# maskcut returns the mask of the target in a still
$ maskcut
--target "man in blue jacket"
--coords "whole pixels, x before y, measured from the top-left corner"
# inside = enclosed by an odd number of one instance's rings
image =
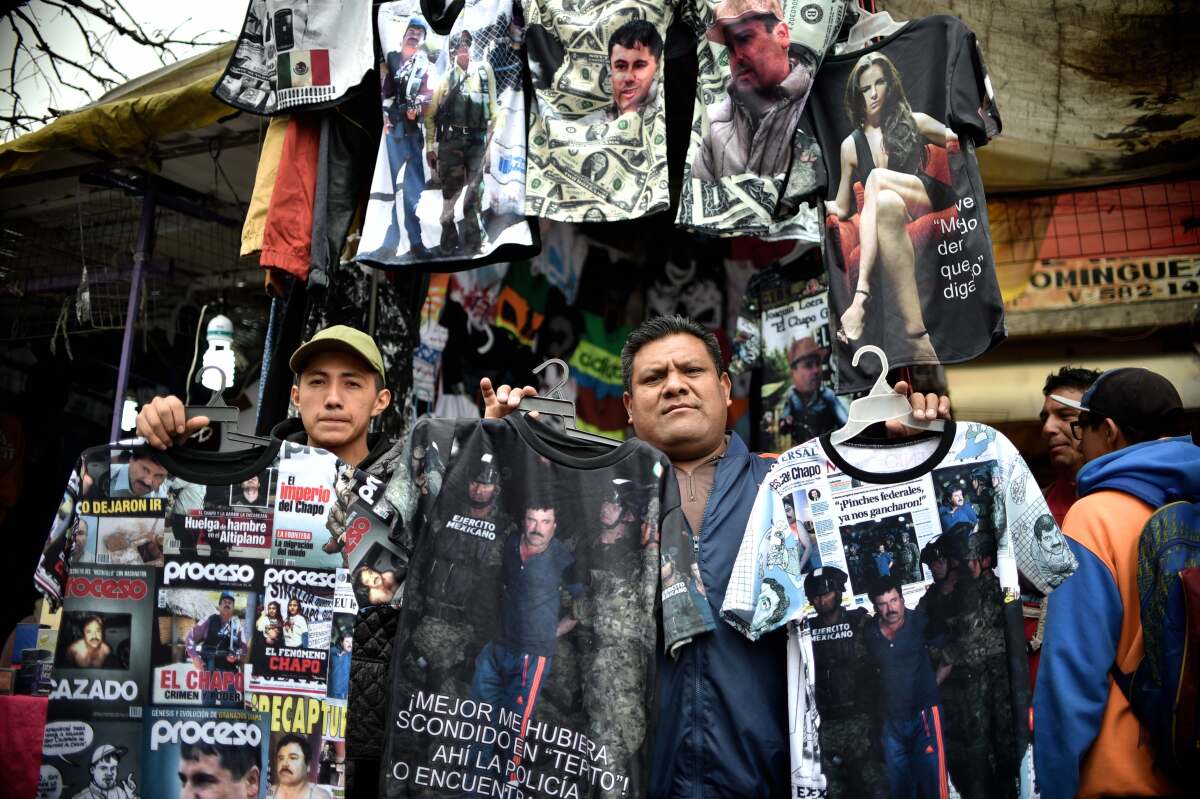
[[[676,316],[649,319],[631,333],[622,352],[625,405],[637,436],[661,450],[674,463],[684,513],[693,535],[706,597],[717,617],[759,484],[773,463],[773,456],[753,455],[736,434],[725,432],[731,385],[716,338],[706,328],[688,319]],[[787,699],[786,634],[783,630],[752,643],[729,625],[719,623],[712,634],[698,637],[673,659],[660,655],[658,713],[649,796],[745,799],[783,797],[791,795]],[[495,418],[512,411],[533,388],[492,387],[486,379],[481,382],[487,416]],[[923,419],[949,415],[949,398],[913,394],[914,414]],[[907,394],[908,386],[898,382],[896,391]]]
[[[1200,449],[1187,437],[1174,435],[1183,428],[1184,410],[1178,391],[1162,376],[1138,367],[1104,371],[1078,400],[1051,394],[1052,399],[1080,412],[1070,426],[1085,462],[1077,477],[1078,498],[1065,517],[1062,530],[1079,564],[1077,571],[1050,594],[1043,645],[1034,697],[1034,761],[1042,798],[1067,799],[1074,797],[1183,795],[1157,766],[1145,731],[1110,673],[1114,666],[1126,674],[1134,670],[1144,654],[1138,582],[1138,542],[1145,523],[1156,509],[1175,500],[1200,500]]]

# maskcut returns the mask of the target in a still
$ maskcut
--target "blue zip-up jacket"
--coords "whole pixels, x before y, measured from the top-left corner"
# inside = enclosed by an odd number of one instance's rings
[[[655,799],[749,799],[789,796],[790,790],[786,634],[783,629],[751,642],[728,624],[717,624],[713,633],[699,636],[681,650],[677,660],[659,654],[658,715],[649,796]],[[698,559],[713,617],[718,619],[726,588],[761,480],[774,461],[751,453],[735,432],[716,468],[712,490],[704,508]]]
[[[1105,455],[1086,464],[1077,477],[1079,498],[1065,517],[1063,531],[1079,565],[1077,571],[1051,594],[1034,698],[1034,752],[1036,772],[1042,799],[1065,799],[1106,795],[1147,796],[1173,793],[1170,783],[1153,766],[1151,752],[1122,692],[1112,682],[1109,671],[1114,664],[1128,673],[1143,655],[1137,586],[1137,544],[1143,525],[1154,510],[1172,501],[1200,499],[1200,448],[1184,437],[1140,443]]]

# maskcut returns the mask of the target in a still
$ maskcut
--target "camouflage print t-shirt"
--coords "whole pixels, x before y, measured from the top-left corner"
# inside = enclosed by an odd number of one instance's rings
[[[527,215],[572,222],[625,220],[665,210],[668,205],[666,138],[662,84],[664,39],[677,0],[521,0],[525,16],[528,60],[536,96],[528,136],[525,207]]]
[[[406,455],[385,492],[398,511],[398,546],[411,554],[392,660],[391,697],[383,797],[509,795],[506,785],[526,796],[645,796],[652,748],[655,672],[659,646],[671,655],[714,625],[681,511],[678,488],[667,457],[637,439],[613,447],[572,439],[518,413],[501,420],[422,420],[413,428]]]

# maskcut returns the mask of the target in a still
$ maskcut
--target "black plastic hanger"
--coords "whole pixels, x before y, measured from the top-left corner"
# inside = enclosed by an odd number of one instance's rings
[[[238,426],[240,413],[237,408],[227,405],[223,399],[223,393],[226,388],[226,374],[218,367],[209,365],[202,368],[196,378],[198,380],[205,370],[214,369],[221,375],[221,386],[213,391],[207,405],[185,405],[185,418],[189,420],[201,416],[207,417],[210,423],[224,426],[233,425],[231,429],[224,428],[218,451],[223,452],[233,451],[227,443],[238,443],[258,447],[270,444],[272,439],[239,432]]]
[[[532,370],[535,375],[540,373],[551,365],[557,365],[561,370],[562,379],[547,392],[548,396],[524,396],[518,406],[518,411],[536,411],[540,413],[559,417],[564,420],[564,432],[569,436],[580,440],[617,447],[623,442],[576,428],[576,410],[573,402],[559,398],[569,376],[569,368],[563,360],[556,358],[551,358]]]

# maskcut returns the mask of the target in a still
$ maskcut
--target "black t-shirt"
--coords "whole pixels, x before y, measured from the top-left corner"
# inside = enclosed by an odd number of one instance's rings
[[[525,795],[595,795],[595,784],[607,795],[644,796],[650,764],[657,642],[671,653],[714,626],[680,507],[678,490],[668,459],[642,441],[630,440],[614,448],[573,439],[515,413],[502,420],[423,420],[414,427],[405,457],[388,487],[387,500],[397,508],[399,545],[411,553],[393,658],[390,733],[385,759],[385,797],[491,795],[511,782]]]
[[[817,133],[827,174],[824,256],[829,275],[832,324],[842,343],[835,343],[839,393],[869,388],[880,368],[873,358],[852,367],[853,352],[866,343],[882,347],[892,367],[921,363],[957,363],[977,357],[1004,339],[1003,306],[996,278],[984,194],[974,149],[999,133],[1001,122],[975,36],[960,20],[949,16],[933,16],[908,23],[900,31],[863,50],[827,57],[815,81],[802,124]],[[871,229],[864,226],[864,218],[876,220]],[[891,234],[904,231],[907,241]]]

